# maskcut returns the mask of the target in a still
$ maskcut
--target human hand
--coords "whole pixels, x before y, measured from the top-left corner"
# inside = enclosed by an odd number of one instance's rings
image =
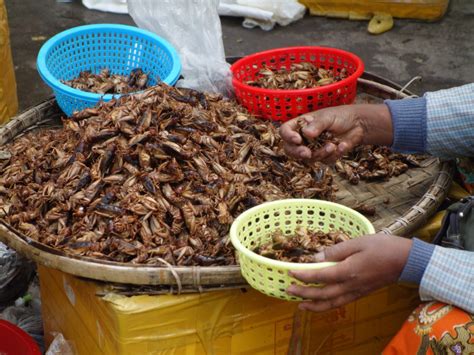
[[[303,115],[287,122],[281,126],[280,131],[286,153],[294,158],[304,160],[316,160],[328,163],[332,163],[357,145],[364,144],[391,145],[393,138],[393,130],[390,112],[386,104],[364,104],[360,105],[345,105],[327,108]],[[325,131],[331,132],[338,140],[337,144],[329,142],[319,149],[312,151],[306,146],[300,132],[309,140],[314,140]],[[301,120],[305,126],[300,130]]]
[[[321,253],[317,254],[316,258],[319,262],[326,261],[340,261],[336,265],[321,269],[306,271],[290,271],[290,275],[306,283],[321,283],[325,286],[319,287],[292,285],[288,288],[287,293],[308,300],[303,302],[299,305],[299,309],[319,312],[342,306],[387,285],[397,281],[407,261],[412,244],[412,239],[386,235],[381,233],[377,234],[359,237],[327,248]]]

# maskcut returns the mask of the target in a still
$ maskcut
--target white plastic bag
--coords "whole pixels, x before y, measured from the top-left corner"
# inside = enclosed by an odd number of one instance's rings
[[[237,0],[238,4],[245,6],[253,7],[272,12],[274,14],[273,19],[277,23],[281,26],[285,26],[289,24],[302,18],[305,14],[306,10],[305,6],[301,4],[296,0]]]
[[[185,78],[177,83],[177,87],[185,87],[206,92],[219,93],[229,97],[231,91],[231,82],[230,65],[225,61],[225,56],[220,19],[218,13],[219,0],[159,0],[129,0],[128,5],[130,14],[138,26],[153,32],[169,41],[175,47],[179,53],[182,65],[182,76]]]
[[[83,5],[89,9],[115,13],[124,14],[128,14],[127,4],[127,0],[82,0]]]
[[[267,31],[271,30],[277,24],[285,26],[302,18],[306,12],[306,8],[296,0],[221,0],[219,8],[219,14],[223,16],[232,16],[245,17],[243,24],[244,27],[251,28],[258,26]]]
[[[224,16],[251,18],[261,21],[267,22],[272,21],[273,16],[274,16],[273,12],[264,10],[257,8],[246,6],[240,5],[237,0],[220,0],[219,9],[218,7],[219,15]]]

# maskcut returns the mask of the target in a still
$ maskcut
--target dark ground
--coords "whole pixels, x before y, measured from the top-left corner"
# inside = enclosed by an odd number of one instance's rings
[[[474,81],[474,1],[462,0],[452,0],[449,11],[442,21],[435,23],[430,23],[407,20],[397,20],[394,28],[387,33],[377,36],[369,35],[366,30],[367,22],[340,20],[306,16],[303,20],[287,27],[276,27],[272,32],[265,32],[258,29],[249,30],[241,27],[241,19],[231,18],[224,18],[222,22],[227,56],[240,56],[266,49],[285,46],[304,45],[322,45],[342,48],[358,54],[365,62],[366,70],[403,84],[413,77],[420,74],[424,80],[410,88],[417,93],[459,85]],[[129,15],[118,15],[87,10],[78,0],[74,3],[59,3],[54,0],[6,0],[10,26],[12,47],[17,77],[18,91],[21,110],[37,103],[50,95],[50,90],[43,84],[36,71],[35,63],[38,50],[47,38],[70,27],[93,23],[113,23],[134,24]]]

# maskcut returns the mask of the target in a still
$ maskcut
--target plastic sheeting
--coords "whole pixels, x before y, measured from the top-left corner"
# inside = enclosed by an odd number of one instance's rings
[[[394,286],[383,289],[358,301],[331,311],[315,314],[306,314],[300,319],[301,314],[295,312],[297,304],[268,297],[252,289],[218,291],[199,294],[149,296],[143,295],[129,297],[110,293],[103,297],[96,296],[107,290],[104,285],[78,278],[40,266],[39,271],[41,286],[46,343],[52,342],[55,333],[61,333],[72,344],[79,354],[276,354],[297,353],[297,349],[308,342],[307,332],[311,330],[311,349],[325,349],[321,353],[349,353],[356,348],[361,353],[379,353],[419,302],[416,289]]]
[[[0,0],[0,124],[6,123],[11,117],[15,115],[18,109],[18,102],[17,97],[15,76],[11,53],[9,35],[9,30],[7,18],[7,14],[4,0]]]
[[[0,311],[4,308],[12,304],[16,299],[24,294],[27,290],[34,273],[33,264],[16,253],[15,251],[0,243]]]
[[[299,20],[304,16],[306,9],[303,5],[299,4],[297,0],[221,0],[219,6],[219,14],[222,16],[244,17],[243,26],[247,28],[252,28],[258,26],[262,29],[267,31],[272,30],[276,23],[281,26],[286,26],[294,22]]]
[[[179,53],[182,66],[182,79],[177,82],[176,86],[189,88],[206,92],[219,93],[227,96],[231,95],[232,86],[231,81],[230,65],[226,61],[220,19],[218,13],[219,0],[160,0],[160,6],[156,6],[156,0],[128,0],[129,13],[138,26],[155,33],[169,41]]]

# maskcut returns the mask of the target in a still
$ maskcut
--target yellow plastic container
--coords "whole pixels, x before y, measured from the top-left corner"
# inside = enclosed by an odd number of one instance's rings
[[[382,289],[353,303],[330,311],[314,314],[306,314],[304,322],[299,322],[296,311],[297,303],[285,301],[266,296],[250,288],[218,291],[200,294],[150,296],[146,295],[127,297],[111,293],[103,297],[97,295],[107,293],[106,286],[43,267],[39,267],[42,301],[42,313],[47,346],[52,340],[55,333],[61,333],[73,344],[77,355],[94,355],[199,354],[249,354],[287,354],[291,343],[291,349],[298,348],[298,342],[309,340],[304,334],[311,332],[311,349],[321,349],[321,354],[375,354],[380,352],[401,326],[404,320],[419,303],[416,289],[394,286]]]
[[[18,102],[17,97],[15,76],[10,46],[9,33],[9,29],[7,19],[7,14],[4,0],[0,0],[0,124],[6,123],[11,117],[15,115],[18,109]]]
[[[346,18],[357,20],[370,19],[376,13],[385,13],[398,18],[408,18],[432,21],[436,21],[443,17],[449,5],[449,0],[356,0],[299,0],[299,2],[308,7],[312,15]]]

